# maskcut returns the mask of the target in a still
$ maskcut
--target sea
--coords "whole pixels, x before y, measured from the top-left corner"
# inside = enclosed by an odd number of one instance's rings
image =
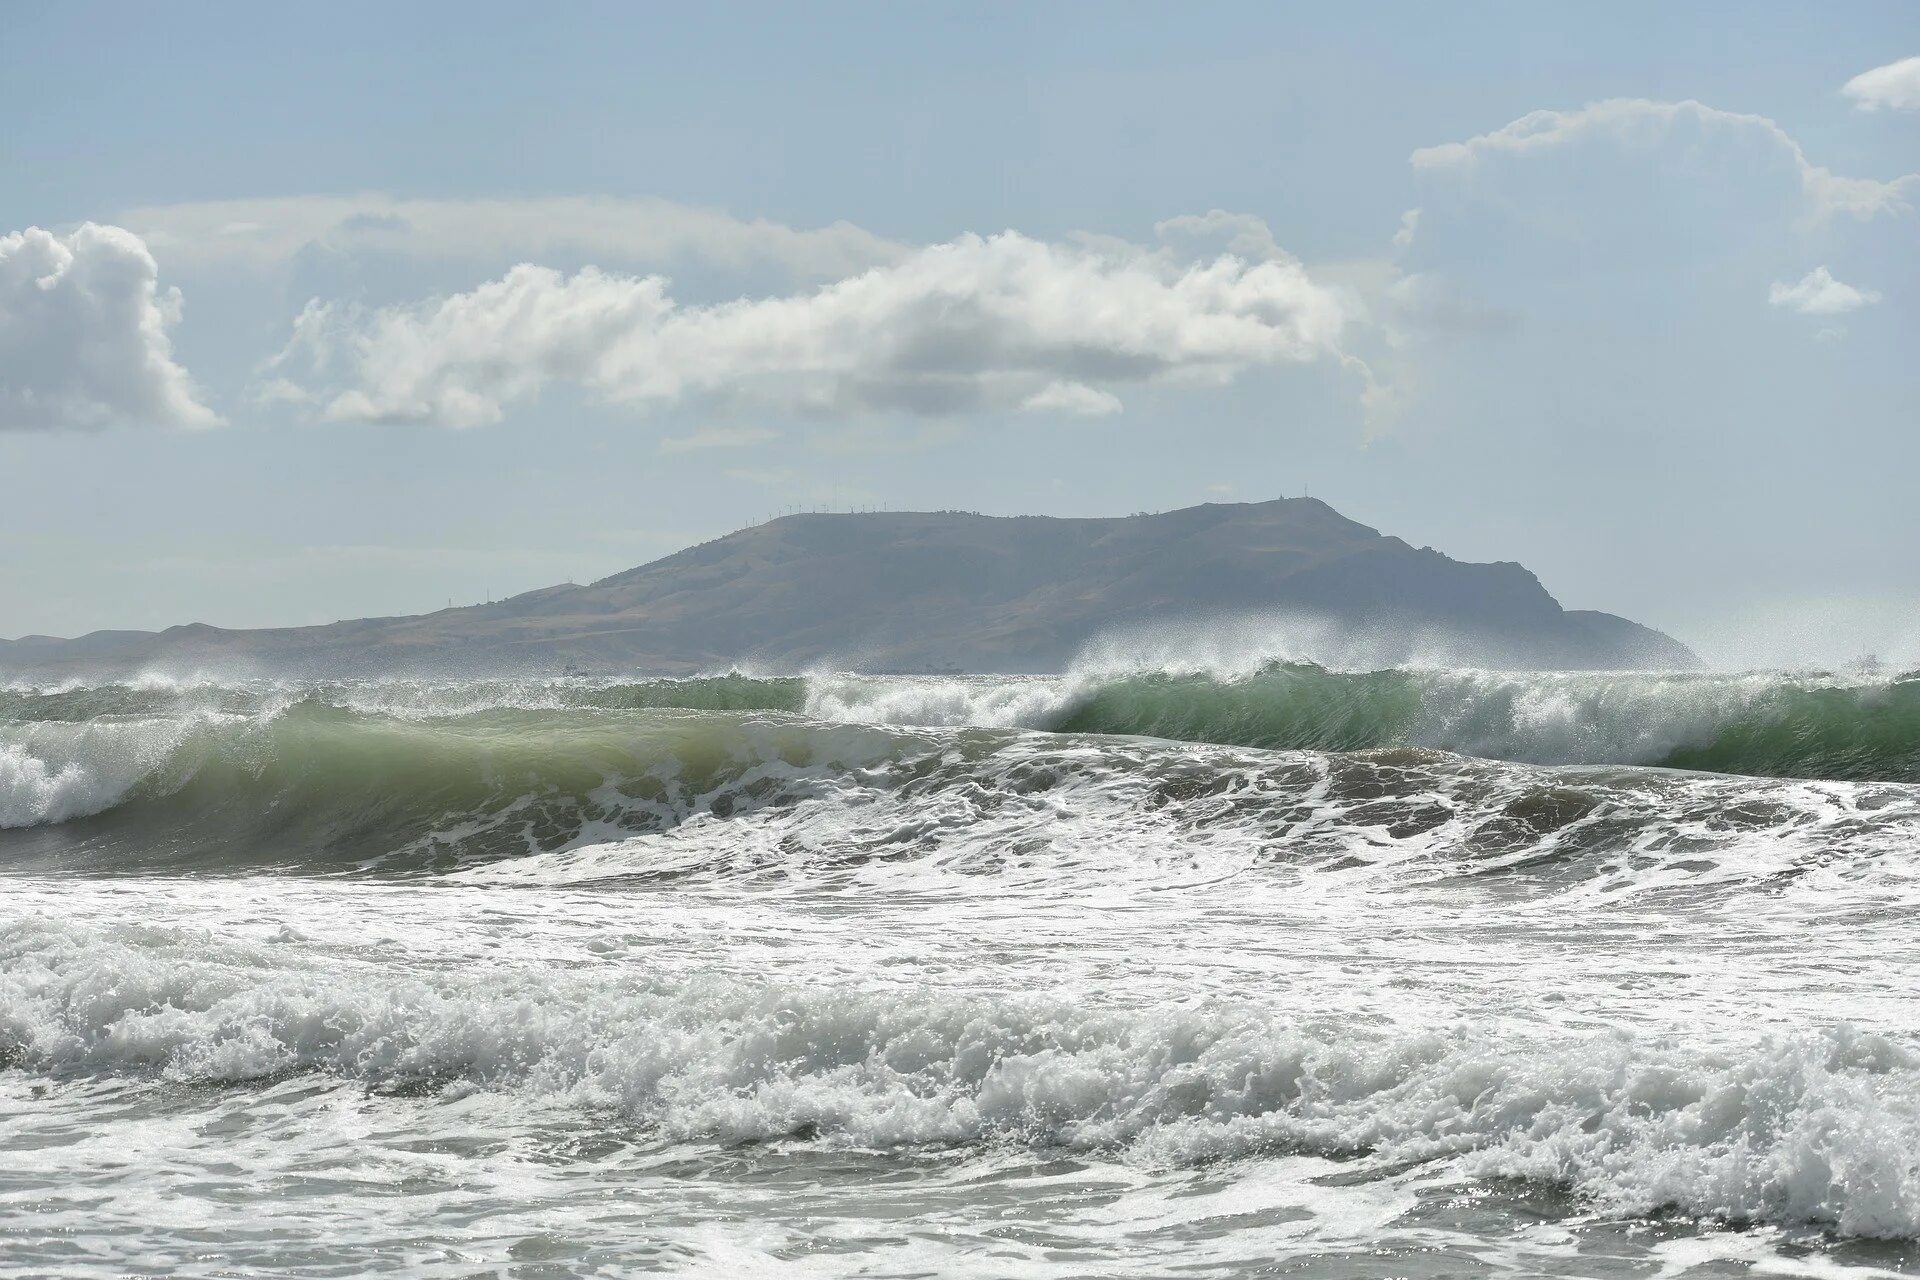
[[[118,682],[0,680],[0,1274],[137,1276],[1608,1277],[1920,1275],[1920,672],[1515,673],[1425,666],[1363,671],[1268,659],[1237,665],[1090,666],[1057,676],[845,675],[337,681],[146,677]]]

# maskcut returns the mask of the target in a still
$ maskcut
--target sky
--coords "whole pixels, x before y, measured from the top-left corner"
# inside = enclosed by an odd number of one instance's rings
[[[277,626],[428,610],[611,573],[799,505],[1096,516],[1311,493],[1366,524],[1465,560],[1520,560],[1567,606],[1625,613],[1734,663],[1920,651],[1920,6],[1908,4],[1485,6],[1065,5],[60,6],[10,4],[0,75],[0,636],[178,625]]]

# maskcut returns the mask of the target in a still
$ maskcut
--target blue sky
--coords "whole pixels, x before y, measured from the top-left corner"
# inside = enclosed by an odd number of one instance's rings
[[[1462,558],[1522,560],[1568,605],[1624,611],[1737,661],[1825,648],[1918,648],[1920,335],[1920,121],[1903,61],[1920,55],[1920,10],[1911,5],[1476,7],[1466,19],[1425,6],[659,7],[344,6],[316,12],[213,5],[166,9],[15,5],[0,56],[0,228],[18,269],[0,280],[0,635],[207,621],[252,626],[409,611],[612,572],[798,502],[1090,515],[1313,491],[1365,522]]]

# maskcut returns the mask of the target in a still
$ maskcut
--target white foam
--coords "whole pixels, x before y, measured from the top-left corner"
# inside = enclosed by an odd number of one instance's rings
[[[123,800],[135,787],[166,764],[175,748],[202,723],[198,717],[79,723],[44,722],[0,726],[0,829],[57,823],[102,812]]]
[[[664,1136],[729,1141],[808,1133],[826,1144],[865,1147],[1009,1143],[1101,1153],[1150,1169],[1287,1151],[1363,1154],[1381,1170],[1417,1161],[1457,1164],[1463,1175],[1514,1177],[1570,1188],[1606,1212],[1640,1214],[1662,1206],[1733,1219],[1815,1223],[1855,1236],[1920,1235],[1920,1062],[1910,1045],[1841,1028],[1701,1049],[1682,1039],[1623,1034],[1523,1041],[1463,1026],[1441,1031],[1383,1033],[1312,1027],[1250,1005],[1106,1009],[1082,1000],[785,986],[741,978],[674,981],[538,970],[392,970],[326,960],[297,941],[245,946],[163,929],[107,934],[41,919],[0,930],[0,1038],[14,1067],[46,1072],[158,1073],[179,1081],[234,1082],[315,1070],[374,1085],[488,1090],[592,1109],[613,1108]]]
[[[1083,680],[1057,677],[873,677],[841,673],[812,675],[807,682],[806,715],[825,721],[922,726],[959,726],[1040,729],[1073,702],[1087,685]]]

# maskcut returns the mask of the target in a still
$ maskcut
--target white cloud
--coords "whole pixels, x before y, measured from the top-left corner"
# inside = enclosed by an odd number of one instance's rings
[[[1078,382],[1055,381],[1026,399],[1020,406],[1024,410],[1058,412],[1086,416],[1102,416],[1120,412],[1124,406],[1114,394]]]
[[[1858,110],[1875,111],[1883,108],[1895,110],[1920,110],[1920,56],[1906,58],[1856,75],[1844,85],[1841,92],[1854,101]]]
[[[661,438],[658,447],[661,452],[672,454],[717,449],[741,448],[778,439],[782,433],[774,429],[758,427],[719,427],[707,426],[685,436]]]
[[[742,220],[721,211],[654,198],[550,197],[519,199],[405,199],[379,194],[244,199],[149,206],[126,211],[119,220],[140,234],[175,268],[229,262],[260,269],[285,263],[312,244],[344,252],[386,252],[436,260],[507,259],[529,260],[564,253],[590,255],[603,262],[646,263],[698,261],[735,269],[771,265],[807,278],[835,278],[903,256],[906,248],[846,222],[805,231],[764,219]]]
[[[1392,238],[1392,243],[1397,247],[1403,248],[1411,245],[1415,236],[1422,211],[1417,207],[1404,211],[1401,216],[1399,228]]]
[[[125,423],[193,427],[217,425],[220,418],[202,403],[187,372],[173,361],[167,329],[179,319],[182,304],[178,290],[160,290],[156,261],[138,237],[121,228],[87,223],[64,237],[36,227],[0,237],[0,429],[91,428]]]
[[[1824,265],[1810,272],[1794,285],[1776,281],[1769,289],[1769,303],[1774,306],[1787,308],[1802,314],[1821,316],[1840,315],[1879,301],[1881,296],[1876,292],[1857,288],[1836,280]]]
[[[932,416],[1026,407],[1110,411],[1119,405],[1109,387],[1173,379],[1220,383],[1254,366],[1335,358],[1349,308],[1340,293],[1317,283],[1290,257],[1254,262],[1230,255],[1184,265],[1167,252],[1049,244],[1010,232],[988,238],[966,236],[808,292],[703,306],[678,305],[661,276],[621,276],[590,268],[571,276],[527,264],[467,293],[408,307],[368,310],[313,304],[297,319],[293,341],[268,367],[277,374],[304,363],[319,386],[324,418],[472,426],[497,421],[507,407],[554,383],[578,384],[605,401],[643,409],[697,398],[841,415],[880,410]]]
[[[1678,123],[1746,132],[1772,145],[1793,164],[1802,190],[1818,215],[1845,213],[1860,218],[1907,209],[1909,196],[1920,188],[1920,174],[1910,174],[1888,181],[1840,176],[1810,162],[1797,142],[1772,120],[1755,114],[1728,112],[1695,101],[1665,102],[1642,99],[1616,99],[1594,103],[1575,111],[1536,110],[1494,131],[1465,140],[1417,149],[1409,158],[1416,169],[1433,171],[1464,168],[1492,155],[1531,155],[1594,137],[1641,145],[1660,140]]]
[[[252,398],[256,404],[267,407],[282,405],[303,405],[311,403],[313,397],[310,391],[289,379],[276,377],[265,381],[253,389]]]

